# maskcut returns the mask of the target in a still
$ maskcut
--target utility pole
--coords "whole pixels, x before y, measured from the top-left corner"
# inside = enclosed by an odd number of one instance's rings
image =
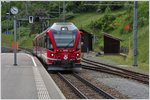
[[[60,16],[61,13],[60,8],[61,8],[60,5],[60,0],[59,3],[59,21],[61,19]]]
[[[28,4],[27,6],[28,1],[25,1],[25,5],[26,11],[26,16],[28,16]]]
[[[65,1],[63,1],[63,20],[65,23]]]
[[[136,1],[134,1],[134,19],[133,32],[133,49],[134,53],[133,57],[134,61],[133,66],[137,66],[137,26],[138,18],[137,20],[138,12],[138,2]]]
[[[19,41],[20,39],[20,31],[21,33],[20,28],[21,21],[18,21],[18,25],[19,31]]]
[[[9,26],[10,18],[10,1],[7,3],[9,3],[8,10],[7,14],[6,12],[7,24],[7,31],[6,29],[7,33],[8,34],[9,34],[8,30],[9,32],[9,28],[10,24]]]
[[[7,23],[7,30],[6,30],[9,35],[8,31],[9,25],[9,20],[10,22],[9,17],[10,19],[10,13],[6,13]]]

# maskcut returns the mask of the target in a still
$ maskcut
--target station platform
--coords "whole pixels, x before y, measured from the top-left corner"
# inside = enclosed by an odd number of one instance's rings
[[[30,55],[25,53],[17,53],[17,66],[14,66],[14,54],[12,53],[1,53],[1,98],[4,99],[65,99],[65,97],[50,76],[43,66],[36,57]]]

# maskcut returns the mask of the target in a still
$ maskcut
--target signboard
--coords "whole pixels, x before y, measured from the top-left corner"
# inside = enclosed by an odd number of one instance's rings
[[[11,32],[7,31],[6,30],[5,34],[11,34]]]
[[[124,27],[125,30],[129,30],[130,29],[130,25],[128,24],[127,23]]]
[[[16,43],[16,47],[18,50],[19,45],[17,41]],[[12,42],[12,48],[14,48],[14,42]]]

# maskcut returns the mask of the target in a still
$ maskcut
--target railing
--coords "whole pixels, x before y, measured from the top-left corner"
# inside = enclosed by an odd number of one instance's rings
[[[129,50],[129,48],[127,47],[121,47],[120,49],[120,53],[128,54]]]

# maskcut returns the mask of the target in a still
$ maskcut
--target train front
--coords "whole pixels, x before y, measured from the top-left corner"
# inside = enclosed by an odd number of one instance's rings
[[[54,23],[51,27],[49,33],[48,31],[49,35],[52,49],[47,52],[48,59],[49,58],[51,58],[47,61],[50,63],[48,69],[49,70],[66,70],[79,71],[81,70],[81,66],[80,62],[81,58],[80,59],[81,52],[80,47],[81,49],[80,40],[81,42],[81,37],[80,32],[76,26],[74,24],[70,23]]]

